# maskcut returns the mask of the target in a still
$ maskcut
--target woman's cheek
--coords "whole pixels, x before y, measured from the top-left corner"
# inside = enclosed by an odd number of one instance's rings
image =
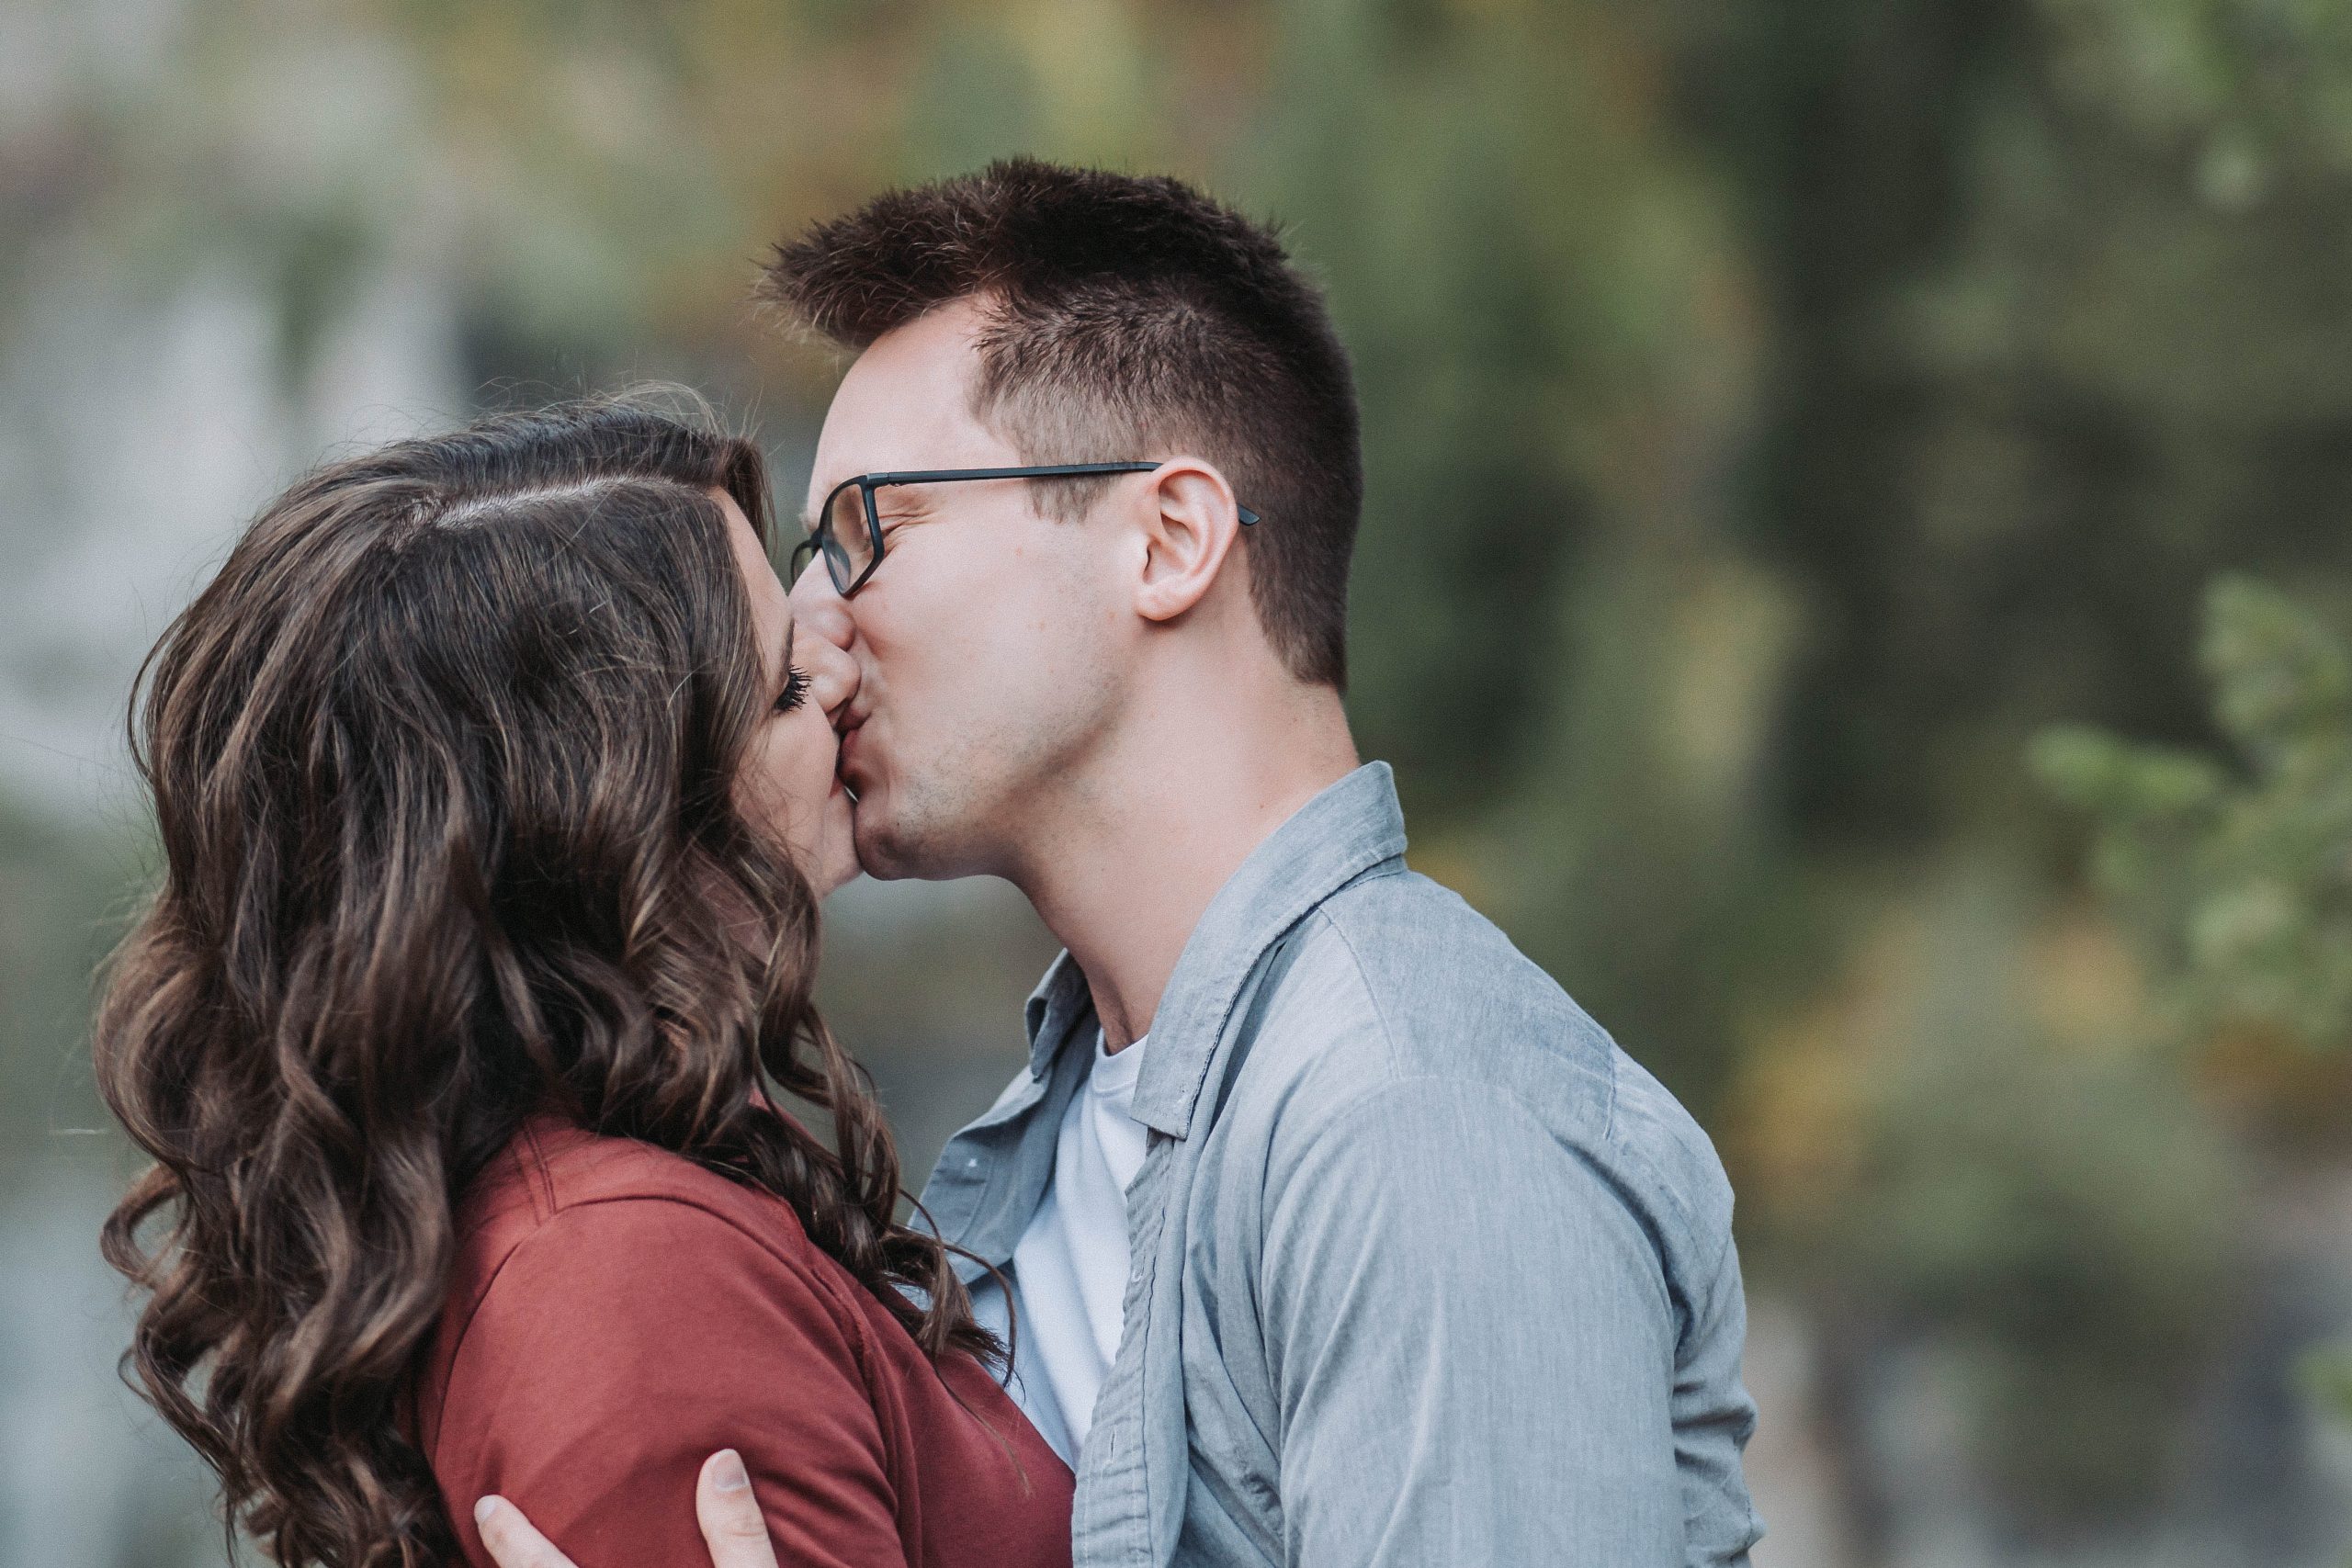
[[[830,724],[820,712],[811,708],[797,711],[779,728],[788,732],[781,747],[776,768],[793,805],[810,829],[821,819],[823,807],[831,792],[838,754],[838,743]]]
[[[749,753],[738,803],[752,824],[773,840],[793,847],[791,780],[782,765],[789,752],[782,733],[786,725],[772,720]]]
[[[823,715],[811,706],[796,712],[776,727],[779,732],[774,761],[778,795],[786,809],[785,831],[807,874],[820,879],[825,869],[816,862],[827,850],[828,808],[833,795],[839,750],[837,737]]]

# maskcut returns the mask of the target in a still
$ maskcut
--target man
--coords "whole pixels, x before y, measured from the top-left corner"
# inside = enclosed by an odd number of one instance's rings
[[[1352,378],[1321,299],[1269,232],[1177,183],[1022,162],[879,199],[780,250],[764,292],[797,320],[858,353],[827,414],[810,488],[813,562],[794,589],[804,626],[829,628],[861,667],[842,749],[862,863],[876,876],[1001,875],[1020,886],[1067,948],[1027,1006],[1030,1067],[945,1149],[923,1197],[934,1224],[964,1249],[983,1316],[1018,1328],[1014,1392],[1079,1472],[1073,1534],[1079,1564],[1742,1563],[1760,1531],[1739,1472],[1755,1414],[1737,1374],[1745,1321],[1726,1183],[1709,1141],[1671,1097],[1485,919],[1405,865],[1402,821],[1385,765],[1359,766],[1343,709],[1345,584],[1363,489]],[[512,1508],[485,1521],[518,1553],[534,1549]]]

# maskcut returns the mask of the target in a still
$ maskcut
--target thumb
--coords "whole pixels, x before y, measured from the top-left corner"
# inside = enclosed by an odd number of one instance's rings
[[[696,1511],[700,1527],[712,1558],[713,1568],[779,1568],[778,1561],[741,1455],[729,1448],[712,1455],[701,1469],[696,1491]]]

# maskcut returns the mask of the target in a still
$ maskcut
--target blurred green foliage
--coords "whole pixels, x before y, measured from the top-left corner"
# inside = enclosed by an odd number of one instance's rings
[[[2183,1038],[2199,1042],[2227,1029],[2274,1031],[2312,1050],[2352,1045],[2352,645],[2319,617],[2272,589],[2245,578],[2225,578],[2212,586],[2204,626],[2203,662],[2215,690],[2215,713],[2233,754],[2222,761],[2199,751],[2137,745],[2095,730],[2058,729],[2038,742],[2034,762],[2049,785],[2098,820],[2092,866],[2098,883],[2142,938],[2173,992]]]
[[[2306,1053],[2342,1053],[2352,1042],[2352,640],[2322,615],[2270,586],[2245,577],[2223,577],[2210,589],[2201,653],[2227,754],[2141,745],[2094,729],[2056,729],[2039,739],[2033,762],[2048,785],[2094,818],[2093,878],[2142,942],[2160,980],[2171,1043],[2194,1049],[2233,1033],[2279,1039]],[[2352,1348],[2324,1345],[2304,1352],[2298,1368],[2306,1392],[2338,1420],[2352,1426]]]
[[[83,1042],[95,968],[124,928],[136,887],[147,874],[135,841],[63,830],[53,822],[0,803],[0,1193],[11,1192],[50,1173],[41,1170],[111,1156],[111,1145],[95,1136],[107,1126]]]

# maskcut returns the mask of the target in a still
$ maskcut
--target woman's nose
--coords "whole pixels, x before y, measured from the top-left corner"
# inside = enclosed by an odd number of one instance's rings
[[[804,622],[795,641],[794,659],[808,680],[808,699],[831,719],[835,718],[855,695],[861,680],[857,662],[848,651]]]

